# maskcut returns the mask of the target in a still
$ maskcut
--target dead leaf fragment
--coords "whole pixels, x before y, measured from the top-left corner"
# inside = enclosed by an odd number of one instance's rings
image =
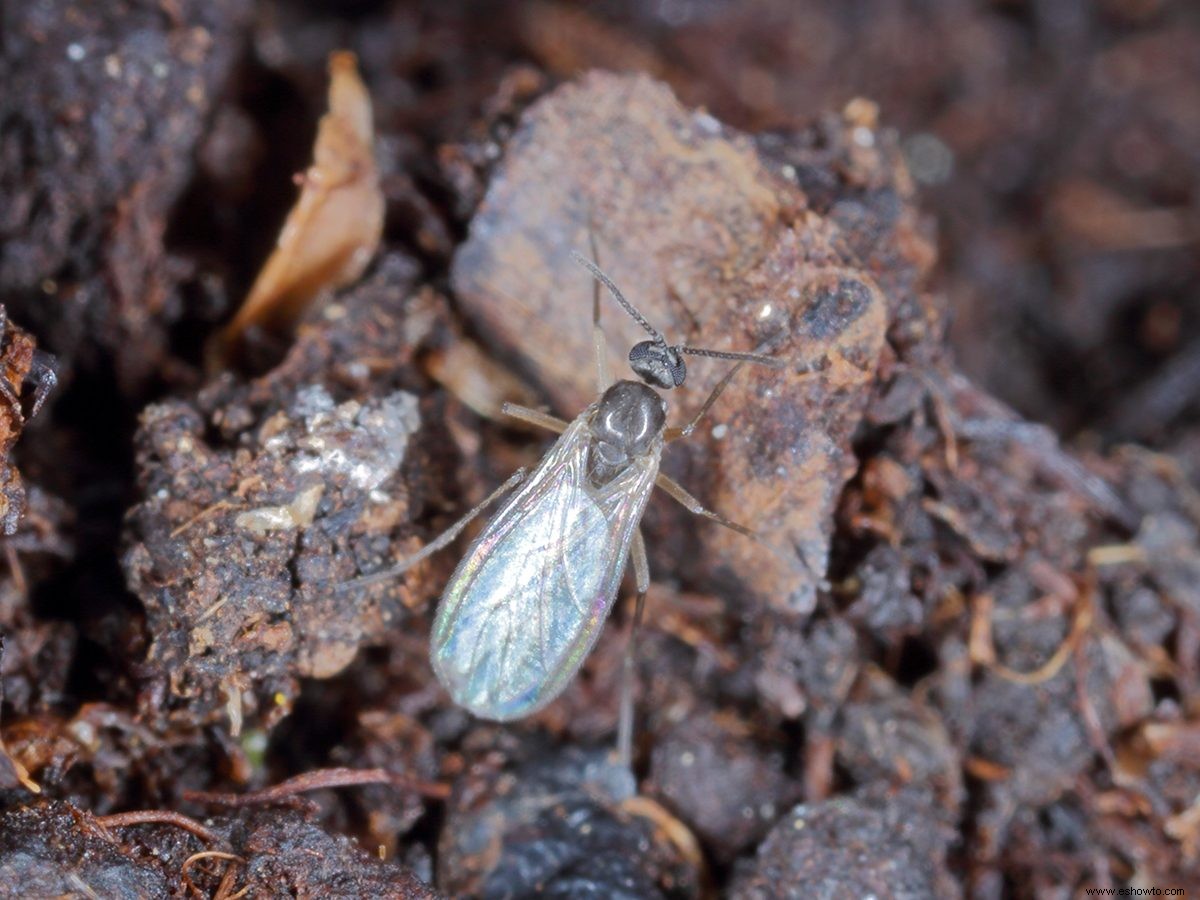
[[[290,212],[277,241],[276,248],[260,272],[245,302],[221,335],[218,357],[223,359],[249,326],[277,329],[290,327],[321,290],[339,288],[358,279],[376,252],[382,232],[385,206],[373,152],[373,122],[370,96],[358,73],[355,54],[344,51],[330,54],[329,111],[321,118],[315,143],[313,164],[296,179],[302,188],[299,199]]]

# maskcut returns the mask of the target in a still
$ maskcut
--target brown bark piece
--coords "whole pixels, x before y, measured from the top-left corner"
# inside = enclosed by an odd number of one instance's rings
[[[669,341],[724,350],[750,350],[763,344],[789,364],[784,372],[748,366],[695,434],[688,449],[669,449],[663,467],[683,480],[705,503],[763,533],[777,552],[715,527],[697,528],[702,575],[728,574],[760,596],[799,611],[809,608],[826,565],[831,514],[836,495],[856,466],[846,443],[862,411],[887,326],[885,301],[869,275],[847,259],[834,224],[806,210],[803,193],[767,168],[750,141],[705,114],[683,108],[666,87],[644,78],[594,74],[560,89],[527,111],[453,266],[453,283],[463,307],[484,335],[510,354],[518,354],[560,409],[573,415],[595,396],[590,337],[591,277],[569,257],[571,249],[587,253],[589,221],[599,244],[600,264]],[[689,358],[689,381],[668,398],[677,424],[695,412],[729,363]],[[610,346],[609,370],[617,377],[631,377],[622,356],[646,335],[606,297],[602,315]]]

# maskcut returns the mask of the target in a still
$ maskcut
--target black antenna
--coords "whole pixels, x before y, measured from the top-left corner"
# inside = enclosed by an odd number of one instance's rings
[[[609,290],[611,294],[632,318],[659,343],[666,344],[665,339],[625,297],[609,277],[593,262],[575,251],[571,251],[575,261],[587,268],[592,275]]]
[[[781,370],[787,364],[782,360],[757,353],[735,352],[667,344],[666,340],[624,296],[611,279],[592,261],[572,250],[572,258],[587,269],[599,283],[603,285],[632,318],[652,336],[652,340],[639,343],[630,350],[629,361],[632,368],[647,383],[666,389],[677,388],[685,382],[687,370],[681,354],[735,361],[740,365],[744,363],[754,363]],[[598,294],[593,294],[593,314],[596,319],[596,304]],[[595,250],[594,235],[588,232],[594,254]]]
[[[600,303],[601,299],[600,288],[601,281],[593,278],[593,319],[594,327],[600,320]],[[598,261],[600,257],[595,236],[595,230],[590,216],[589,215],[588,235],[590,251],[592,255],[592,260]],[[575,258],[580,259],[577,253]]]
[[[680,353],[696,356],[740,361],[760,364],[780,370],[786,366],[786,362],[778,358],[755,353],[719,351],[715,350],[677,345],[673,349]]]

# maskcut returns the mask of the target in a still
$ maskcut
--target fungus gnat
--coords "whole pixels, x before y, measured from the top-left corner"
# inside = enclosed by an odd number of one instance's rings
[[[515,489],[467,550],[443,593],[432,630],[431,661],[437,676],[455,702],[484,719],[507,721],[524,717],[544,707],[563,691],[590,652],[614,603],[627,557],[636,575],[637,597],[632,635],[636,635],[649,583],[647,556],[638,525],[655,484],[688,509],[752,538],[754,532],[703,507],[688,491],[658,470],[663,444],[691,434],[744,363],[781,368],[781,361],[755,353],[726,352],[669,344],[595,263],[574,252],[574,258],[593,275],[593,340],[599,397],[570,423],[530,408],[507,404],[502,409],[510,417],[559,433],[558,439],[532,473],[521,468],[487,498],[415,554],[384,571],[361,578],[351,584],[372,583],[395,576],[451,543],[488,505]],[[679,388],[686,380],[686,354],[736,361],[711,392],[696,415],[684,427],[666,427],[667,404],[655,389]],[[605,338],[600,323],[600,284],[651,337],[633,346],[628,361],[641,380],[608,381]],[[632,736],[632,636],[620,713],[618,745],[622,760],[629,761]]]

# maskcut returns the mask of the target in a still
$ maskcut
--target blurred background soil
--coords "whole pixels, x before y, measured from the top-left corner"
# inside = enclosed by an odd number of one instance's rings
[[[524,2],[34,0],[0,7],[0,302],[5,306],[0,405],[5,572],[0,582],[0,894],[103,896],[527,896],[1070,896],[1089,886],[1200,887],[1200,6],[1180,0],[843,2],[693,0]],[[788,349],[852,363],[793,374],[782,397],[755,375],[713,421],[753,431],[762,456],[707,438],[666,466],[724,512],[737,502],[792,538],[802,562],[778,570],[657,504],[646,518],[654,578],[642,662],[636,778],[608,759],[626,617],[619,611],[578,682],[534,722],[495,728],[451,708],[427,670],[428,607],[453,566],[455,553],[353,598],[333,587],[415,548],[545,446],[487,417],[499,398],[577,410],[591,372],[564,373],[562,346],[586,346],[584,319],[564,344],[525,345],[506,277],[546,272],[581,295],[570,309],[531,291],[535,324],[584,308],[588,287],[544,247],[512,264],[525,225],[552,233],[560,207],[575,217],[563,246],[577,246],[595,209],[604,265],[673,328],[761,341],[757,287],[802,285]],[[322,300],[287,338],[259,336],[237,361],[206,375],[205,344],[234,314],[275,242],[326,107],[329,53],[353,50],[375,109],[375,162],[386,212],[381,247],[360,281]],[[710,191],[655,193],[674,151],[653,123],[680,141],[707,143],[735,176]],[[736,264],[713,275],[723,236],[683,228],[715,210],[739,210]],[[633,126],[655,168],[624,198],[618,154]],[[684,299],[667,297],[651,260],[675,253]],[[53,354],[58,384],[38,411],[44,354]],[[539,202],[538,175],[573,189]],[[647,75],[642,81],[584,75],[594,69]],[[771,403],[769,423],[741,413]]]

